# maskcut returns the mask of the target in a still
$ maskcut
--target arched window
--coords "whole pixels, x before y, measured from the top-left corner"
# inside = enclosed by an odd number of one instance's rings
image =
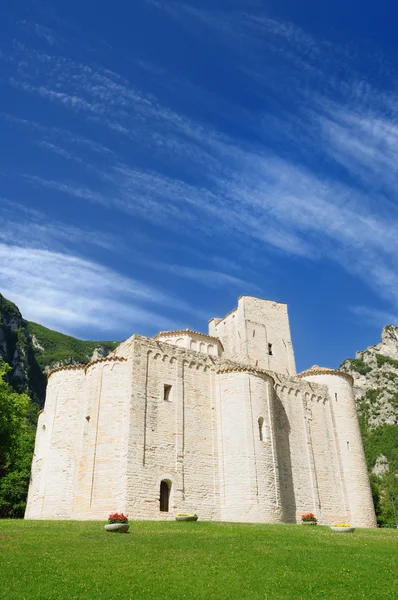
[[[167,481],[163,480],[160,484],[160,511],[163,512],[169,512],[169,504],[171,488],[171,483]]]
[[[259,437],[260,441],[263,441],[263,429],[264,419],[263,417],[259,417],[258,419]]]

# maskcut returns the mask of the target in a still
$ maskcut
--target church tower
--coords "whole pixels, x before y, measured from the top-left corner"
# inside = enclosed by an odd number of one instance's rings
[[[293,377],[296,373],[294,354],[291,339],[287,307],[286,304],[261,299],[249,296],[241,296],[238,301],[238,307],[222,319],[214,318],[209,322],[209,334],[220,339],[224,347],[223,358],[247,364],[251,366],[273,371]]]

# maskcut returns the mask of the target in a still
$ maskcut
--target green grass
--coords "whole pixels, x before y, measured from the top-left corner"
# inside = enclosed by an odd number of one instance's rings
[[[100,599],[113,600],[178,600],[182,599],[257,600],[325,598],[332,599],[394,599],[398,597],[398,530],[358,530],[353,534],[335,534],[325,527],[304,527],[297,525],[257,525],[196,522],[132,522],[129,534],[113,534],[104,532],[102,522],[62,522],[0,521],[0,598],[10,600]]]

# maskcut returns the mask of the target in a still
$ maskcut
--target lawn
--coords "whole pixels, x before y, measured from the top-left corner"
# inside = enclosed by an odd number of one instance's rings
[[[298,525],[261,525],[196,522],[132,522],[128,534],[105,533],[102,522],[66,522],[4,521],[0,522],[0,598],[10,600],[72,600],[77,599],[136,600],[178,600],[182,599],[257,600],[325,598],[342,600],[366,598],[370,600],[398,598],[398,531],[393,529],[377,530],[358,530],[353,534],[335,534],[325,527],[305,527]]]

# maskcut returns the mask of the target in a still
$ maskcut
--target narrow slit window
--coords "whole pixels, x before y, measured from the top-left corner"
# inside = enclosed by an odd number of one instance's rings
[[[268,343],[268,354],[271,356],[273,356],[273,352],[272,345],[271,343]]]
[[[165,401],[170,401],[171,399],[171,394],[172,386],[170,385],[165,384],[164,386],[163,399]]]
[[[347,450],[349,453],[350,449],[350,444],[348,440],[347,442]]]
[[[253,329],[253,331],[252,336],[255,337],[255,329]]]
[[[260,441],[263,441],[263,429],[264,419],[263,417],[259,417],[258,422],[259,433],[259,437]]]

